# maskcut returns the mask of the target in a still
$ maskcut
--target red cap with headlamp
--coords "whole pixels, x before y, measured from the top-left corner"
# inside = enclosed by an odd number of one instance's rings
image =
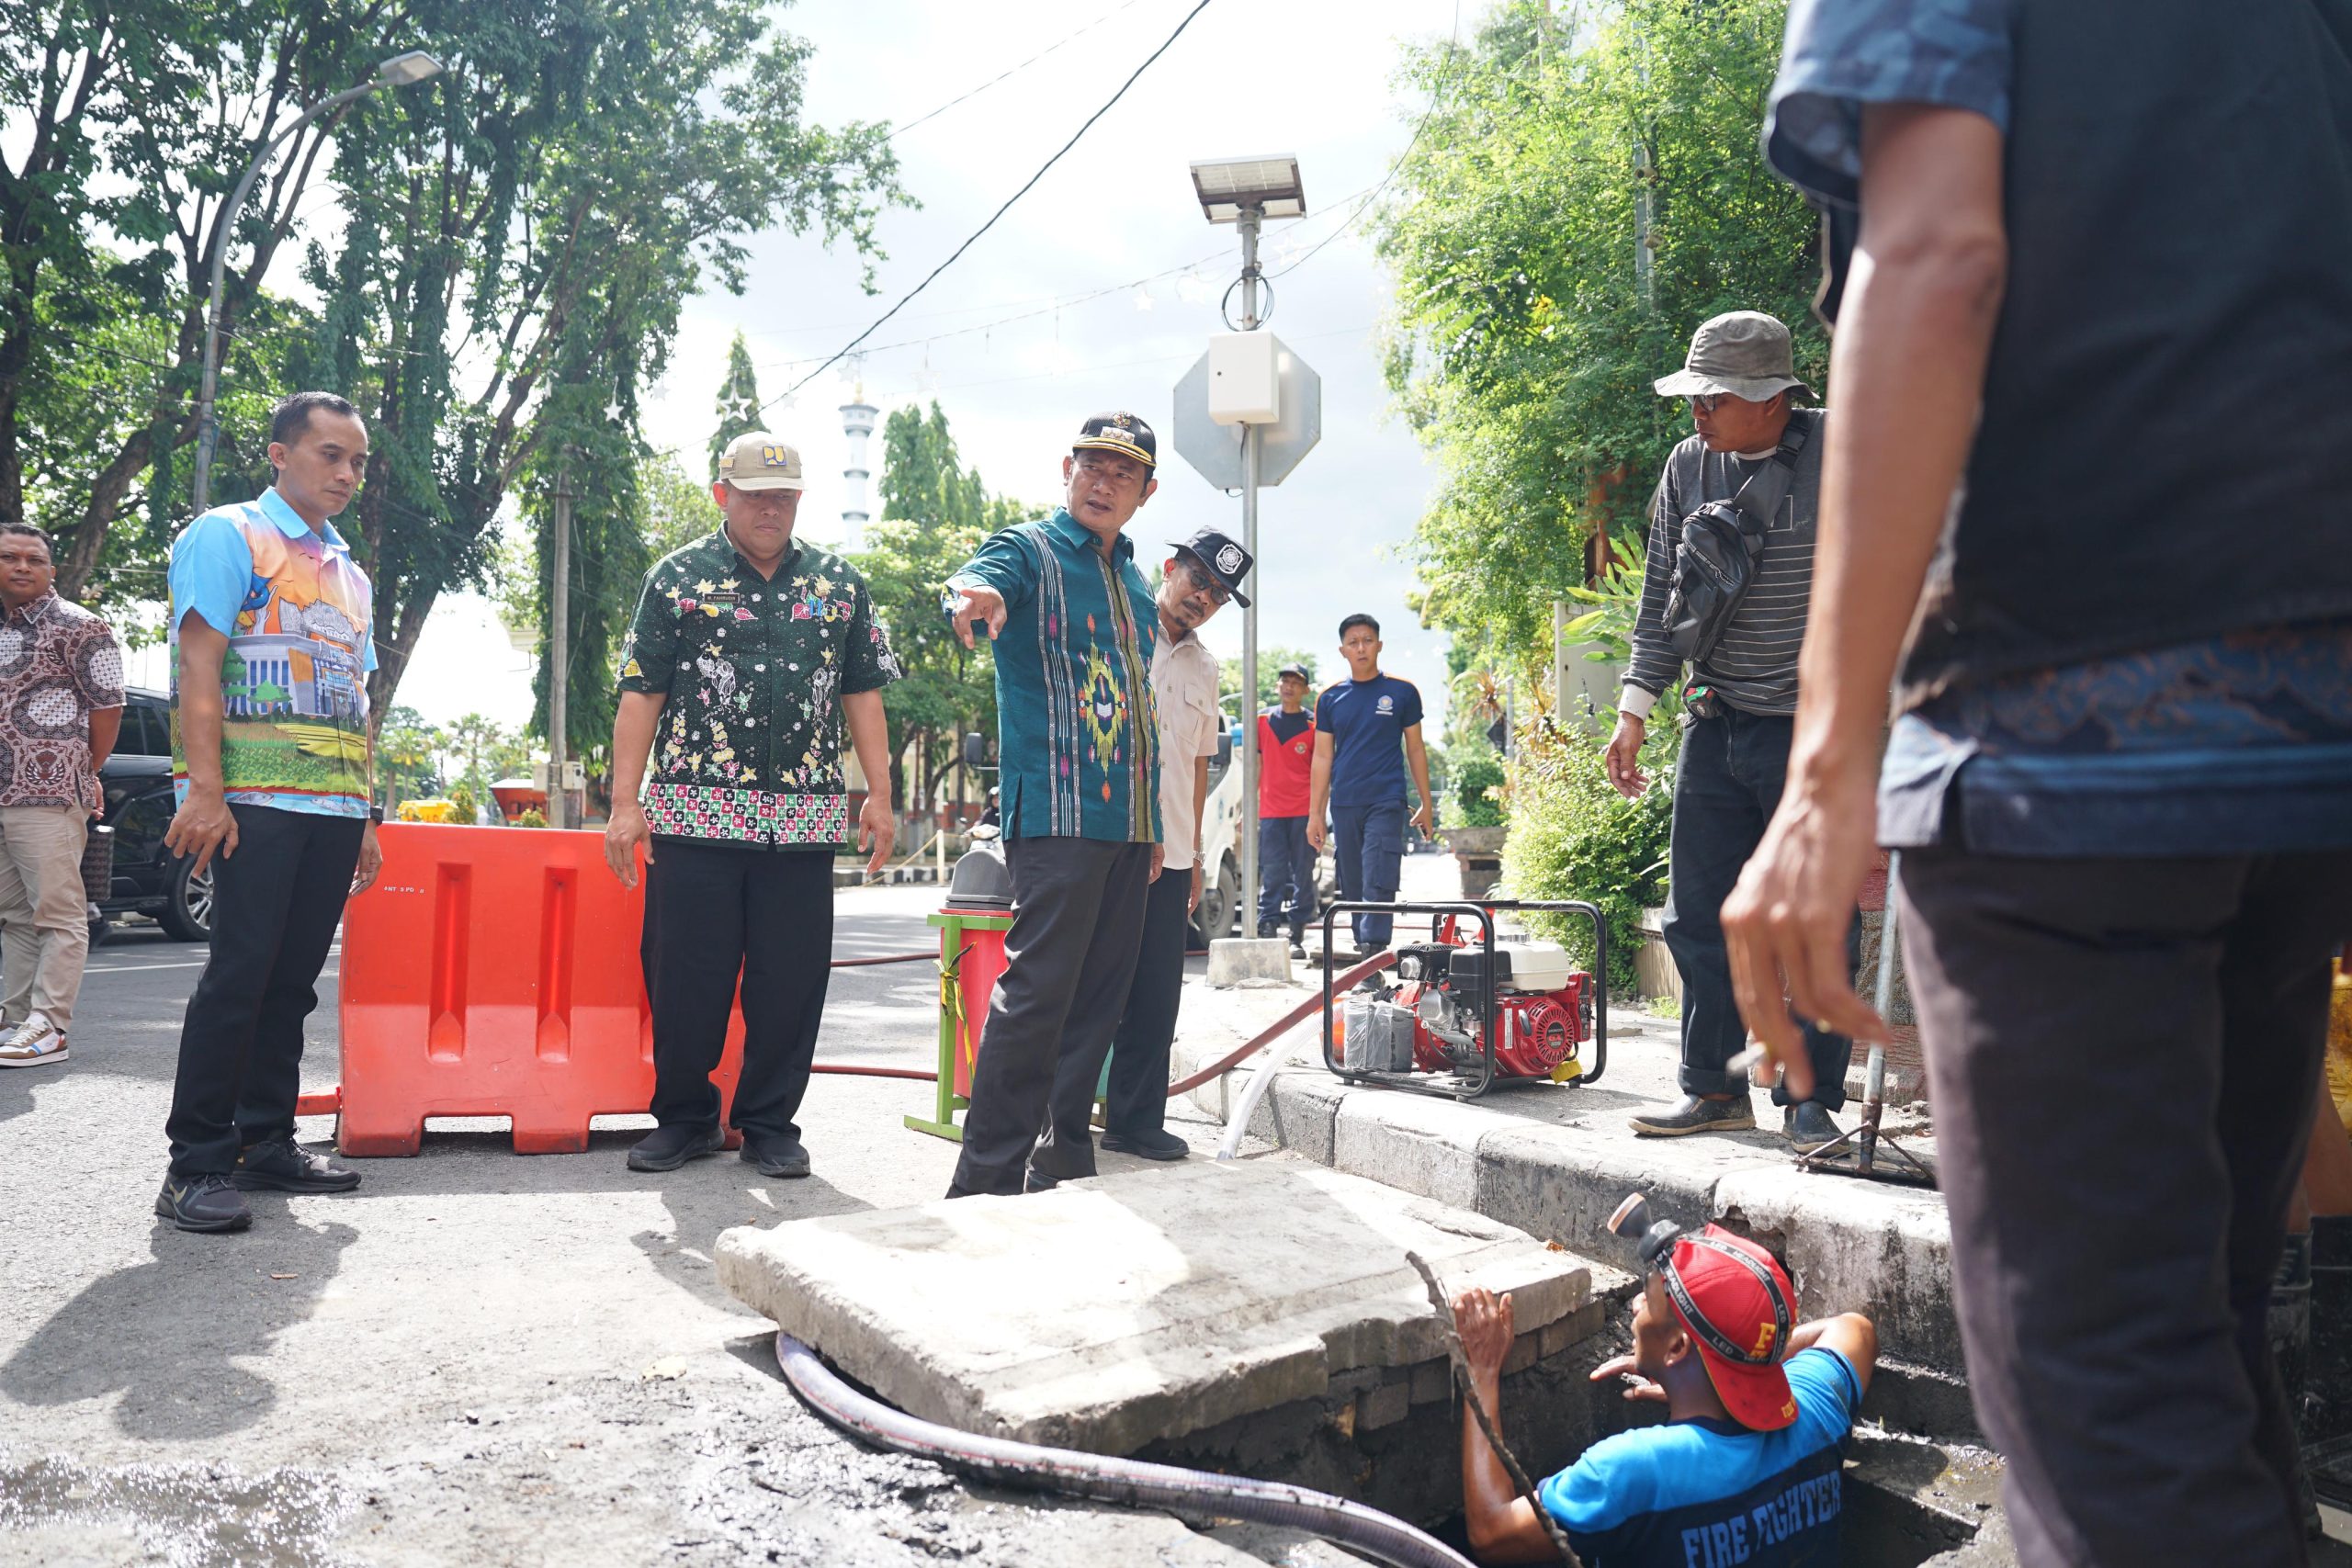
[[[1668,1306],[1697,1348],[1712,1385],[1733,1418],[1752,1430],[1778,1430],[1794,1423],[1798,1409],[1782,1366],[1794,1324],[1794,1290],[1784,1270],[1764,1247],[1711,1224],[1693,1236],[1671,1221],[1650,1222],[1645,1198],[1638,1193],[1627,1199],[1611,1219],[1609,1229],[1620,1235],[1637,1236],[1641,1260],[1660,1280]]]

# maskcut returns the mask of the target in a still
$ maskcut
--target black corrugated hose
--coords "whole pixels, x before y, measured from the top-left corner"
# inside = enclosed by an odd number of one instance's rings
[[[1395,1568],[1474,1568],[1465,1558],[1405,1521],[1345,1499],[1305,1488],[972,1435],[914,1417],[860,1393],[826,1368],[811,1349],[787,1334],[778,1332],[775,1350],[782,1371],[794,1390],[827,1421],[870,1442],[1008,1487],[1050,1491],[1126,1506],[1161,1510],[1189,1518],[1233,1518],[1292,1528],[1335,1542]]]

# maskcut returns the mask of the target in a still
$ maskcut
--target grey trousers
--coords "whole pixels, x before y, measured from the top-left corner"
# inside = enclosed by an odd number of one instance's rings
[[[1129,992],[1142,931],[1152,844],[1046,836],[1007,840],[1005,849],[1016,902],[1012,925],[1006,937],[1007,965],[994,990],[976,1063],[962,1147],[949,1195],[1022,1192],[1034,1145],[1040,1172],[1057,1177],[1092,1174],[1091,1134],[1044,1139],[1055,1072],[1065,1050],[1098,1049],[1116,1027]]]
[[[2005,1489],[2020,1562],[2028,1568],[2288,1568],[2306,1562],[2294,1503],[2295,1435],[2264,1332],[2270,1287],[2312,1119],[2330,994],[2329,957],[2352,928],[2352,853],[2180,859],[2003,859],[1940,850],[1905,852],[1901,875],[1903,934],[1926,1052],[1952,1247],[1954,1293],[1974,1407],[2007,1462]]]

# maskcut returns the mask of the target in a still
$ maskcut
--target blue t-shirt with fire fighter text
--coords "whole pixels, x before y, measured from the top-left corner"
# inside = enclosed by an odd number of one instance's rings
[[[1841,1353],[1817,1346],[1791,1357],[1784,1369],[1800,1414],[1792,1426],[1761,1433],[1725,1421],[1690,1420],[1639,1428],[1605,1438],[1538,1487],[1538,1501],[1565,1529],[1589,1568],[1829,1568],[1838,1561],[1843,1443],[1862,1397],[1859,1379]]]

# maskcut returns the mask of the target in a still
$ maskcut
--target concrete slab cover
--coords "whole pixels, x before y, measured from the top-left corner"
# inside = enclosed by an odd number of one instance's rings
[[[1589,1299],[1591,1274],[1581,1259],[1496,1222],[1302,1161],[1277,1158],[1106,1176],[1030,1197],[968,1199],[725,1231],[716,1251],[723,1285],[884,1398],[915,1415],[974,1432],[1115,1454],[1324,1392],[1333,1377],[1357,1368],[1410,1366],[1442,1354],[1437,1317],[1404,1253],[1419,1250],[1450,1289],[1473,1281],[1514,1293],[1515,1326],[1525,1337],[1577,1311]]]

